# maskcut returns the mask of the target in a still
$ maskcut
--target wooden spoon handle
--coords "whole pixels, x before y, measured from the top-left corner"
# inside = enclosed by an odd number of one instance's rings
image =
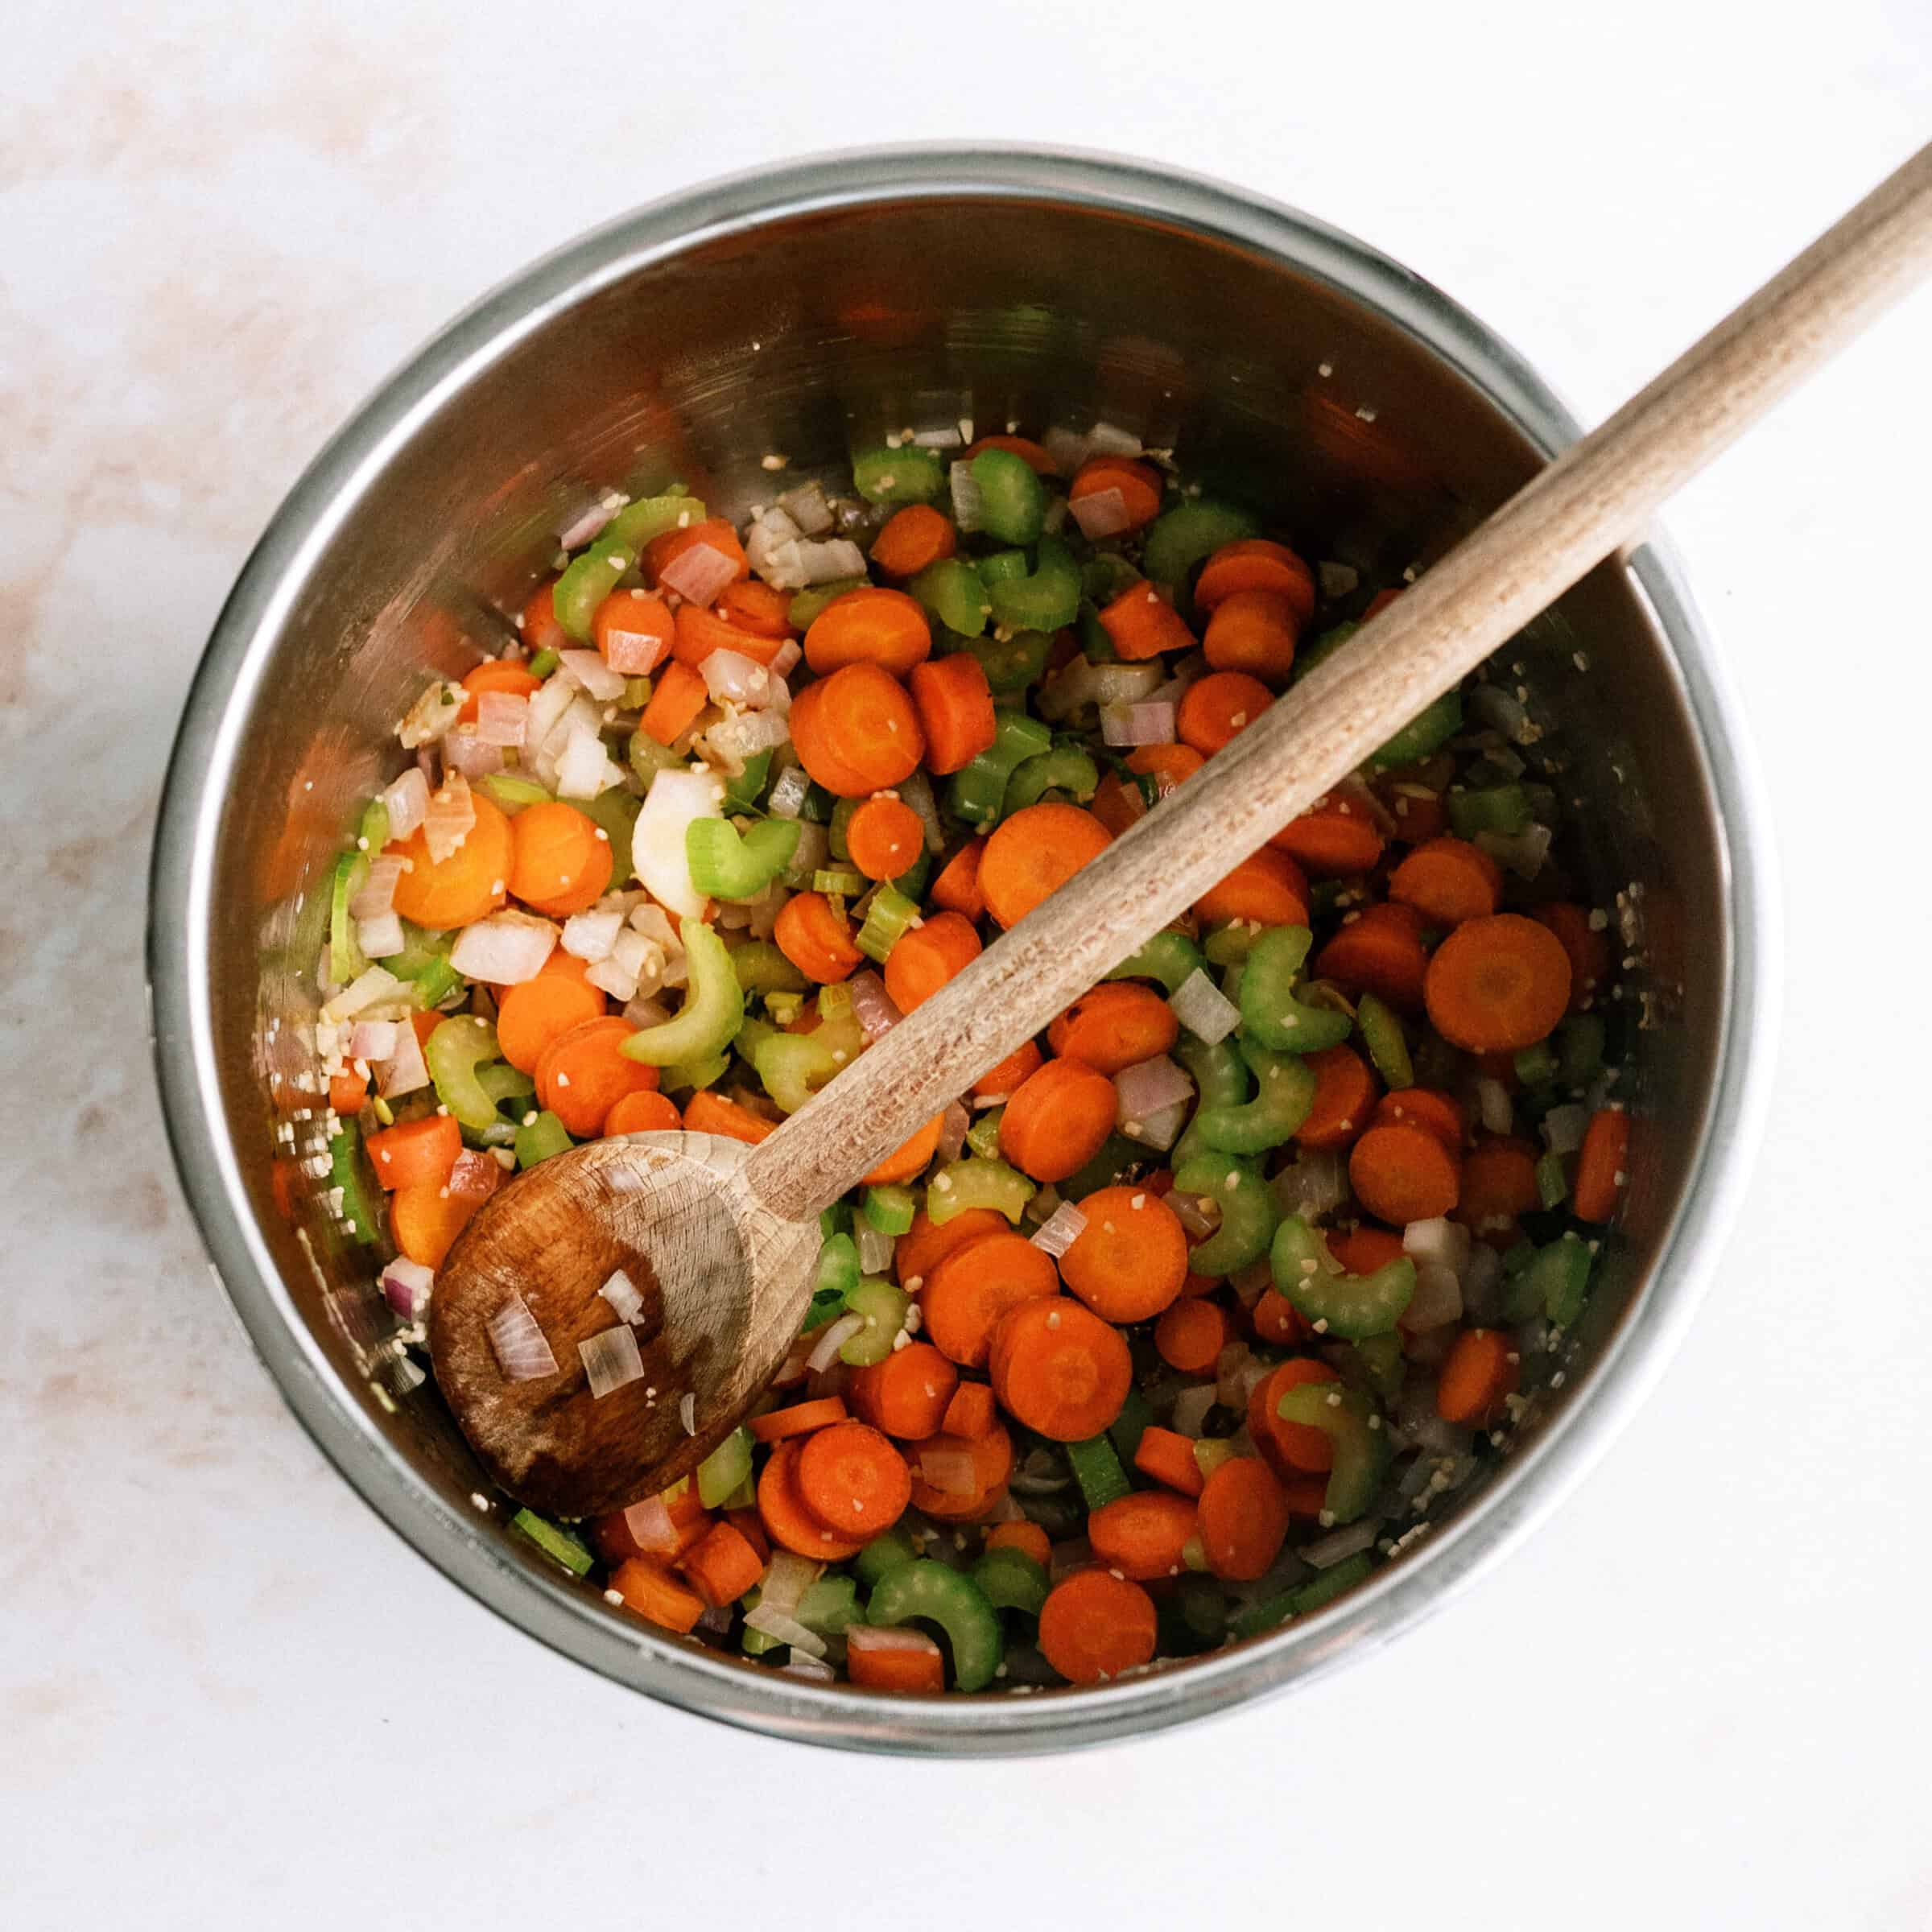
[[[780,1216],[799,1219],[832,1202],[887,1154],[1225,874],[1236,856],[1253,851],[1641,527],[1655,508],[1932,267],[1932,146],[1922,150],[1595,431],[1562,454],[1338,653],[1281,698],[1201,770],[863,1056],[807,1108],[753,1150],[745,1177],[758,1197]]]

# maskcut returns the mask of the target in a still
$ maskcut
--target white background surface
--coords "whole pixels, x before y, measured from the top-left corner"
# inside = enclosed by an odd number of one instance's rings
[[[10,1928],[778,1923],[1473,1926],[1919,1927],[1932,1925],[1925,1497],[1932,1494],[1926,1024],[1926,664],[1932,299],[1922,295],[1684,497],[1670,517],[1766,763],[1789,902],[1789,1001],[1770,1140],[1718,1285],[1682,1357],[1607,1465],[1506,1570],[1367,1666],[1212,1728],[1069,1761],[929,1766],[836,1757],[740,1736],[640,1701],[541,1651],[436,1577],[338,1483],[285,1412],[213,1288],[164,1159],[140,1023],[138,943],[148,822],[181,692],[228,582],[277,497],[346,410],[447,315],[533,255],[607,215],[717,171],[858,140],[985,136],[1129,149],[1249,185],[1348,227],[1447,287],[1596,417],[1932,131],[1932,15],[1920,0],[1744,9],[1706,0],[1420,6],[1024,2],[700,8],[9,4],[0,20],[0,1001],[8,1264],[0,1293],[0,1921]]]

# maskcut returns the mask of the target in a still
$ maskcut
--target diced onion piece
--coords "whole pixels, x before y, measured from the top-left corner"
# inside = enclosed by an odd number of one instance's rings
[[[807,587],[866,574],[866,559],[857,543],[848,539],[837,539],[824,542],[801,541],[795,546],[799,568]]]
[[[1178,704],[1188,690],[1208,674],[1209,668],[1203,653],[1191,652],[1171,666],[1169,677],[1150,694],[1154,699]]]
[[[459,724],[444,737],[441,746],[445,774],[460,774],[467,780],[485,778],[505,769],[506,761],[504,746],[485,741],[475,724]]]
[[[687,546],[659,574],[660,586],[699,605],[708,605],[737,578],[737,561],[706,541]]]
[[[1169,1424],[1175,1432],[1196,1439],[1201,1435],[1208,1412],[1215,1406],[1217,1393],[1214,1384],[1204,1383],[1183,1388],[1175,1399]]]
[[[415,749],[440,741],[457,720],[467,695],[459,686],[439,678],[425,688],[398,724],[397,735],[404,749]]]
[[[1274,1177],[1269,1185],[1277,1204],[1284,1214],[1295,1214],[1314,1221],[1347,1201],[1350,1192],[1344,1162],[1337,1150],[1305,1152]]]
[[[882,1275],[890,1268],[896,1245],[894,1237],[873,1227],[862,1215],[857,1216],[857,1247],[860,1268],[865,1275]]]
[[[1539,1129],[1550,1151],[1561,1155],[1577,1151],[1583,1145],[1589,1119],[1588,1109],[1574,1103],[1550,1108],[1544,1116]]]
[[[347,1058],[375,1063],[389,1059],[394,1054],[399,1023],[393,1021],[359,1021],[352,1027],[345,1051]]]
[[[956,460],[948,468],[949,489],[955,523],[962,535],[980,529],[983,495],[968,460]]]
[[[610,671],[625,678],[652,675],[669,650],[669,641],[646,630],[625,630],[621,618],[607,627],[605,636],[605,662]]]
[[[1487,830],[1477,832],[1475,842],[1489,856],[1523,879],[1534,879],[1540,873],[1546,860],[1553,836],[1550,828],[1534,822],[1519,834],[1506,834]]]
[[[622,1016],[635,1030],[663,1024],[671,1016],[669,1009],[661,1001],[654,997],[639,997],[630,999],[625,1007]]]
[[[592,1400],[600,1400],[642,1377],[644,1369],[635,1334],[628,1324],[621,1324],[577,1344]]]
[[[1066,1253],[1087,1227],[1087,1216],[1075,1203],[1063,1201],[1031,1237],[1032,1244],[1057,1260]]]
[[[976,1494],[980,1488],[976,1455],[971,1444],[940,1436],[930,1439],[918,1450],[918,1472],[922,1480],[942,1494],[962,1496]]]
[[[1198,1241],[1212,1235],[1220,1225],[1220,1212],[1217,1202],[1176,1188],[1163,1197],[1189,1236]]]
[[[776,708],[733,711],[706,732],[700,744],[705,753],[736,774],[748,760],[787,741],[790,737],[789,720],[782,711]],[[782,680],[770,680],[778,689],[782,689]]]
[[[1102,707],[1100,714],[1104,741],[1112,746],[1134,746],[1174,743],[1177,736],[1176,711],[1174,704],[1162,700],[1150,700],[1129,704],[1108,704]]]
[[[943,1116],[937,1158],[942,1163],[949,1163],[960,1158],[971,1125],[971,1117],[962,1103],[956,1100],[948,1105]]]
[[[745,1627],[804,1652],[815,1659],[824,1657],[828,1647],[824,1640],[789,1616],[768,1610],[762,1598],[760,1603],[745,1616]]]
[[[475,807],[468,781],[460,771],[447,771],[439,788],[429,796],[422,828],[426,848],[431,861],[440,863],[455,854],[476,824]]]
[[[799,820],[812,781],[803,765],[795,764],[787,766],[774,782],[768,801],[768,808],[774,817]]]
[[[766,667],[748,655],[723,647],[709,651],[698,667],[713,702],[727,701],[741,706],[760,706],[770,697],[772,679]]]
[[[1461,1283],[1465,1313],[1475,1325],[1493,1326],[1501,1314],[1501,1256],[1486,1242],[1473,1245],[1468,1265]]]
[[[372,918],[357,921],[357,943],[365,956],[372,960],[380,960],[398,955],[406,950],[407,941],[400,917],[392,910]]]
[[[1058,473],[1063,477],[1072,477],[1085,461],[1092,448],[1088,436],[1067,428],[1057,427],[1048,430],[1042,439],[1042,445],[1052,458]]]
[[[793,1616],[804,1594],[823,1573],[825,1566],[789,1550],[781,1549],[774,1550],[771,1562],[760,1587],[760,1607],[781,1616]]]
[[[1137,457],[1144,454],[1143,444],[1137,436],[1104,419],[1096,423],[1089,431],[1085,440],[1089,453]]]
[[[321,1009],[320,1018],[328,1023],[337,1024],[382,1001],[388,1001],[399,993],[402,983],[385,968],[371,965],[346,988],[336,993]]]
[[[1220,1406],[1243,1413],[1251,1385],[1245,1381],[1245,1372],[1254,1359],[1247,1344],[1236,1340],[1224,1346],[1217,1357],[1216,1372],[1216,1398]]]
[[[452,1199],[485,1200],[495,1192],[502,1179],[504,1170],[489,1153],[465,1147],[458,1154],[444,1187]]]
[[[1304,1546],[1296,1552],[1301,1559],[1319,1571],[1327,1569],[1352,1555],[1373,1547],[1379,1530],[1379,1521],[1366,1518],[1348,1525]]]
[[[570,956],[590,962],[607,958],[624,924],[624,914],[618,909],[596,909],[571,915],[564,922],[560,943]]]
[[[392,910],[394,889],[407,862],[400,854],[378,853],[369,859],[367,875],[363,885],[349,902],[348,910],[351,917],[359,921],[377,919]]]
[[[1468,1262],[1472,1248],[1472,1237],[1468,1228],[1441,1216],[1410,1223],[1403,1231],[1403,1252],[1419,1266],[1438,1265],[1459,1276]]]
[[[450,964],[466,978],[501,986],[520,984],[535,978],[556,945],[559,930],[551,921],[507,910],[464,927],[451,951]]]
[[[420,769],[412,768],[399,775],[382,794],[381,800],[388,818],[390,836],[396,841],[409,837],[423,823],[427,810],[429,795],[427,782]]]
[[[1478,1078],[1474,1084],[1474,1094],[1479,1120],[1486,1131],[1496,1134],[1509,1135],[1513,1125],[1513,1108],[1508,1090],[1495,1078],[1485,1075]]]
[[[1193,1105],[1191,1100],[1175,1102],[1121,1124],[1123,1133],[1141,1145],[1162,1151],[1172,1146],[1184,1128]]]
[[[1118,1102],[1118,1118],[1123,1125],[1180,1103],[1191,1102],[1195,1096],[1195,1084],[1187,1072],[1170,1057],[1162,1054],[1123,1068],[1113,1076]]]
[[[790,518],[799,532],[809,536],[818,536],[833,527],[833,516],[827,505],[821,485],[815,479],[786,492],[778,498],[778,507]]]
[[[1198,968],[1180,985],[1168,1003],[1183,1025],[1207,1045],[1216,1044],[1234,1031],[1240,1022],[1240,1009],[1220,992],[1204,970]]]
[[[679,916],[697,917],[702,914],[707,899],[691,881],[686,853],[686,833],[690,824],[700,818],[721,816],[721,782],[708,774],[671,770],[658,772],[651,782],[634,831],[632,853],[637,876],[659,903]]]
[[[1048,723],[1063,723],[1085,705],[1133,705],[1158,696],[1164,668],[1159,662],[1096,664],[1082,654],[1073,658],[1057,675],[1043,683],[1036,698],[1036,709]]]
[[[854,975],[848,983],[852,1011],[868,1045],[876,1042],[900,1022],[903,1016],[888,993],[879,976],[869,969]]]
[[[865,1318],[856,1314],[847,1314],[827,1324],[807,1359],[807,1368],[814,1373],[826,1370],[837,1358],[838,1352],[844,1344],[863,1328]]]
[[[679,1399],[679,1414],[681,1425],[687,1436],[695,1436],[697,1432],[696,1410],[696,1398],[695,1392],[687,1391]]]
[[[489,1319],[485,1329],[493,1351],[506,1380],[514,1381],[537,1379],[558,1373],[558,1364],[544,1335],[522,1296],[513,1294]]]
[[[393,1055],[378,1068],[379,1092],[385,1100],[402,1097],[430,1086],[431,1081],[424,1056],[413,1026],[398,1027]]]
[[[1452,1268],[1431,1261],[1417,1266],[1415,1288],[1399,1324],[1409,1334],[1422,1334],[1459,1320],[1463,1311],[1463,1298],[1459,1280]]]
[[[1359,573],[1354,567],[1339,561],[1323,560],[1317,564],[1317,573],[1322,594],[1327,599],[1336,599],[1346,597],[1356,589],[1359,583]]]
[[[1091,540],[1100,540],[1127,530],[1133,519],[1122,492],[1117,487],[1111,487],[1073,499],[1070,505],[1071,513],[1085,537]]]
[[[916,770],[896,788],[902,802],[910,807],[921,819],[927,851],[935,855],[943,848],[945,836],[931,782],[924,770]]]
[[[620,1268],[613,1271],[597,1292],[606,1301],[621,1321],[630,1323],[637,1322],[643,1312],[644,1302],[642,1294],[625,1270]]]
[[[606,957],[590,963],[585,968],[584,980],[613,999],[628,1002],[637,995],[638,980],[635,973],[629,971],[613,957]]]
[[[433,1271],[426,1265],[399,1256],[388,1263],[382,1270],[379,1282],[389,1305],[403,1319],[412,1322],[419,1319],[427,1309],[433,1285]]]
[[[774,654],[768,667],[776,678],[786,678],[803,659],[803,648],[796,638],[786,639]]]
[[[575,732],[568,741],[556,766],[555,789],[559,799],[592,800],[621,779],[621,773],[609,757],[601,737],[592,729]]]
[[[836,1674],[830,1665],[795,1645],[787,1648],[785,1662],[778,1667],[782,1674],[806,1681],[823,1683],[836,1682]]]
[[[629,499],[620,493],[608,490],[558,533],[558,547],[566,551],[573,551],[591,542],[606,526],[616,513]]]
[[[493,746],[520,748],[523,742],[530,701],[527,696],[517,692],[486,690],[477,697],[478,714],[475,726],[481,742]]]
[[[568,650],[559,653],[559,671],[597,702],[609,702],[624,696],[626,675],[613,667],[596,650]]]

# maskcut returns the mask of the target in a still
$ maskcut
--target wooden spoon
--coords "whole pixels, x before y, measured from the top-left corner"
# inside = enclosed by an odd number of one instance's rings
[[[686,1473],[740,1422],[787,1352],[803,1317],[823,1209],[1228,872],[1232,857],[1255,850],[1616,548],[1637,536],[1653,509],[1922,276],[1932,256],[1932,147],[1923,150],[1600,427],[1564,452],[1329,661],[1278,700],[1183,787],[1144,817],[756,1148],[703,1134],[662,1133],[592,1143],[546,1161],[500,1191],[477,1215],[437,1276],[430,1327],[435,1374],[463,1430],[495,1481],[534,1507],[572,1518],[624,1506]],[[642,1378],[593,1401],[576,1345],[618,1322],[599,1289],[621,1266],[643,1293]],[[558,1373],[507,1381],[487,1337],[490,1318],[519,1294],[550,1343]]]

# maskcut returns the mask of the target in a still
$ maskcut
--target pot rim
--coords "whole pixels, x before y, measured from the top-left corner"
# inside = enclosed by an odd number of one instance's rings
[[[1515,351],[1432,285],[1347,234],[1289,208],[1194,175],[1092,152],[1006,144],[934,144],[819,154],[712,181],[647,205],[574,240],[498,287],[448,324],[360,407],[301,476],[268,523],[217,618],[187,698],[166,778],[153,849],[147,945],[151,1036],[167,1133],[180,1176],[221,1283],[263,1363],[314,1443],[385,1521],[466,1592],[548,1646],[614,1680],[696,1713],[786,1739],[905,1754],[1004,1755],[1092,1745],[1231,1710],[1368,1653],[1445,1604],[1521,1541],[1583,1476],[1655,1384],[1690,1323],[1740,1204],[1769,1104],[1777,987],[1777,881],[1762,844],[1769,819],[1730,685],[1667,543],[1654,535],[1626,561],[1666,643],[1668,661],[1702,746],[1716,813],[1728,917],[1729,973],[1705,1125],[1656,1262],[1607,1347],[1534,1440],[1508,1458],[1478,1501],[1333,1606],[1263,1641],[1099,1688],[973,1698],[879,1696],[753,1670],[608,1616],[601,1604],[515,1559],[393,1451],[309,1334],[254,1224],[239,1163],[222,1133],[208,947],[216,835],[246,716],[272,645],[309,572],[384,466],[446,400],[528,334],[599,288],[695,246],[782,218],[877,202],[959,196],[1050,200],[1166,222],[1290,264],[1403,329],[1471,383],[1548,458],[1579,434],[1575,419]]]

